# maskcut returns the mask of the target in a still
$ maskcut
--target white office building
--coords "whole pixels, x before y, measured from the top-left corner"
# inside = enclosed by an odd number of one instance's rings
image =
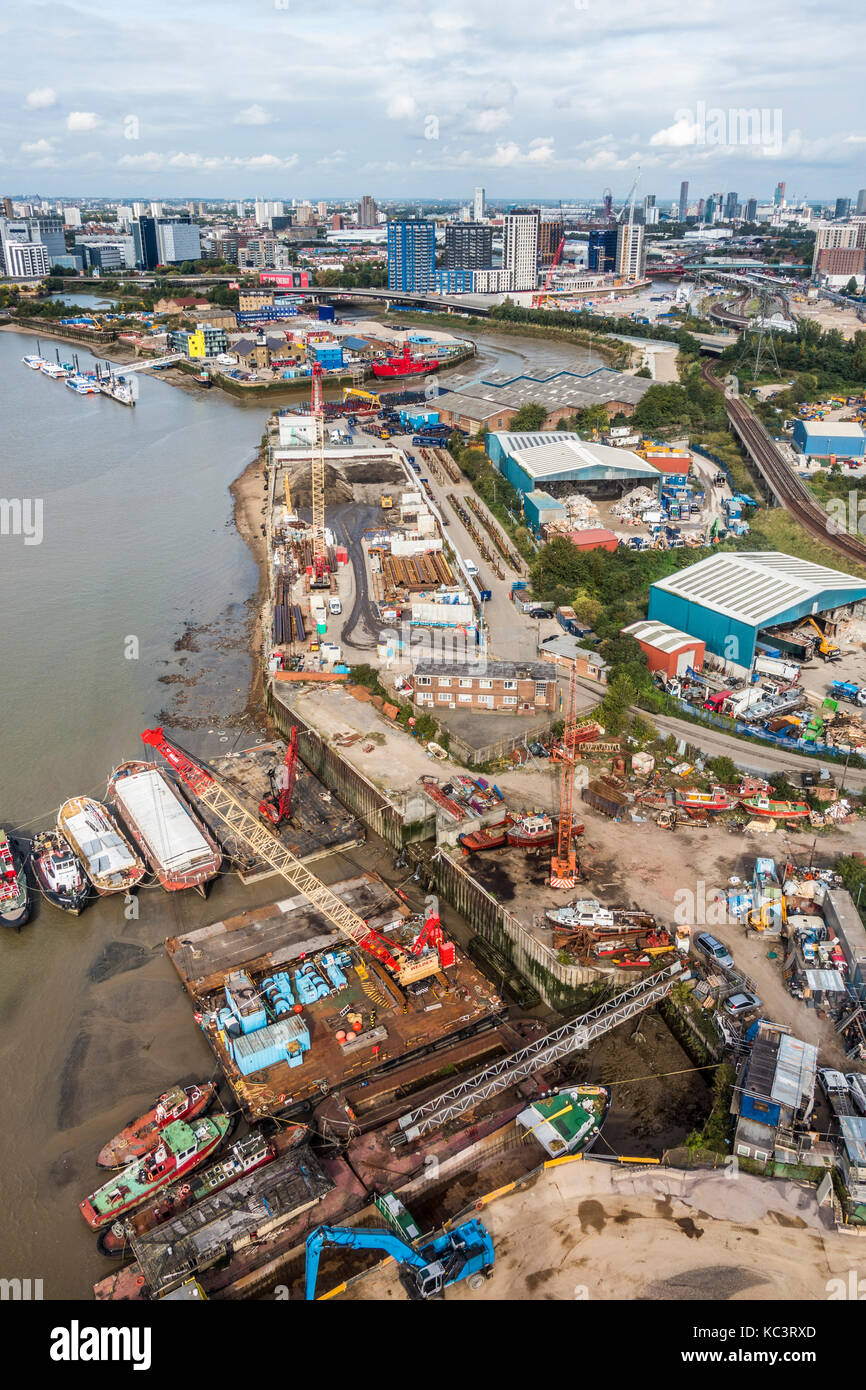
[[[81,213],[79,207],[64,207],[63,214],[65,226],[68,228],[76,229],[81,227],[82,223]]]
[[[484,221],[485,194],[485,189],[480,186],[474,188],[473,221]]]
[[[6,240],[3,244],[3,255],[7,276],[24,278],[38,278],[48,274],[49,266],[46,247],[41,243]]]
[[[503,251],[503,268],[512,273],[512,287],[514,291],[529,291],[537,288],[540,217],[539,209],[516,209],[506,214],[504,222]]]
[[[160,221],[158,225],[158,233],[160,262],[168,264],[199,260],[201,256],[201,239],[199,226],[191,223],[183,222]]]
[[[644,274],[646,255],[645,232],[644,226],[635,222],[630,225],[625,221],[617,226],[616,263],[616,274],[626,281],[636,281],[642,279]]]

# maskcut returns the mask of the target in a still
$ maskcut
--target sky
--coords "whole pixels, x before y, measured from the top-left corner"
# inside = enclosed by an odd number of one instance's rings
[[[600,199],[605,188],[624,201],[640,171],[639,192],[675,199],[685,178],[693,198],[724,190],[766,200],[778,180],[786,181],[788,201],[853,196],[866,184],[866,110],[861,59],[866,47],[866,4],[858,0],[539,0],[328,0],[320,6],[301,0],[152,0],[135,6],[110,0],[21,0],[0,18],[4,79],[0,101],[0,190],[10,195],[138,197],[323,198],[470,198],[474,185],[484,185],[489,199]]]

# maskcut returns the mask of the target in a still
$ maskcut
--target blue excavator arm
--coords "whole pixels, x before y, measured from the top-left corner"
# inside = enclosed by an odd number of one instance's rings
[[[314,1300],[316,1283],[321,1252],[326,1245],[347,1247],[354,1249],[375,1249],[393,1257],[398,1264],[409,1264],[420,1269],[425,1269],[428,1261],[410,1245],[389,1231],[320,1226],[306,1240],[306,1260],[305,1297],[308,1302]]]

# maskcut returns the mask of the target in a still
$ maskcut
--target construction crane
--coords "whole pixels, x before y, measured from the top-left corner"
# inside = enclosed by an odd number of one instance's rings
[[[566,238],[564,234],[560,241],[550,266],[543,289],[545,294],[550,290],[553,278],[554,271],[561,257],[565,243]]]
[[[175,770],[203,807],[207,809],[260,860],[271,867],[297,889],[329,921],[358,948],[384,965],[400,985],[412,984],[440,971],[440,958],[435,950],[426,950],[415,957],[378,933],[303,865],[242,803],[233,792],[214,778],[204,767],[167,739],[162,728],[144,731],[141,736],[144,743],[155,748]]]
[[[688,971],[677,961],[644,979],[584,1014],[509,1055],[498,1059],[474,1075],[413,1108],[399,1118],[397,1128],[389,1137],[390,1148],[397,1149],[461,1116],[482,1102],[581,1049],[616,1027],[641,1013],[667,996],[678,979],[689,979]]]
[[[421,931],[409,949],[410,955],[417,956],[427,947],[434,947],[439,955],[440,966],[444,969],[455,964],[455,945],[445,937],[443,933],[439,916],[434,914],[425,923]]]
[[[312,373],[311,410],[313,434],[311,454],[311,482],[314,574],[313,587],[330,587],[330,579],[328,574],[325,526],[325,463],[324,450],[325,432],[323,394],[322,387],[323,370],[319,362],[313,364]]]
[[[452,1230],[417,1248],[391,1232],[375,1229],[320,1226],[306,1240],[305,1297],[308,1302],[314,1300],[321,1251],[327,1246],[342,1247],[357,1250],[378,1250],[394,1259],[398,1267],[400,1280],[411,1300],[426,1300],[443,1293],[447,1287],[467,1279],[470,1290],[482,1287],[483,1279],[492,1277],[495,1258],[492,1239],[482,1223],[474,1218],[457,1226]]]
[[[298,753],[298,730],[293,724],[280,775],[279,788],[276,777],[271,773],[271,796],[263,799],[259,806],[259,816],[267,823],[277,828],[291,816],[292,799],[297,775]]]
[[[573,888],[580,879],[576,855],[573,845],[573,808],[575,763],[577,752],[577,723],[578,689],[575,662],[571,669],[567,695],[563,741],[557,849],[551,860],[549,886],[559,888]]]

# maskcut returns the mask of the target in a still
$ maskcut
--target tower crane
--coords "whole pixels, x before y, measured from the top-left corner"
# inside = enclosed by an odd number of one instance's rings
[[[572,665],[567,693],[563,745],[557,851],[551,858],[550,887],[573,888],[580,879],[576,855],[573,845],[573,815],[574,779],[577,741],[576,737],[578,694],[576,665]]]
[[[293,725],[280,776],[279,789],[276,777],[272,777],[272,793],[270,798],[264,798],[259,805],[259,816],[267,823],[279,827],[291,814],[292,799],[297,773],[298,751],[298,736],[297,727]]]
[[[331,587],[327,569],[327,551],[325,529],[325,463],[324,450],[325,432],[322,381],[324,371],[318,362],[313,364],[312,373],[311,410],[313,435],[311,455],[311,483],[314,572],[313,582],[315,587]]]
[[[323,916],[358,948],[381,962],[400,985],[415,983],[439,971],[443,966],[437,950],[426,949],[415,955],[379,934],[302,864],[242,803],[238,797],[188,754],[168,740],[162,727],[142,732],[142,741],[157,750],[175,770],[203,807],[209,809],[233,835],[243,841],[256,857],[266,863],[297,889]]]

